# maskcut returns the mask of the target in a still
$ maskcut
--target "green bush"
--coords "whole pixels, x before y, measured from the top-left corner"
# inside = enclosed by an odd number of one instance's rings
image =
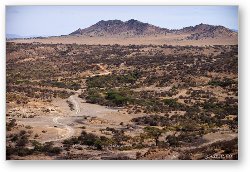
[[[178,101],[177,103],[176,99],[165,99],[163,100],[164,104],[165,104],[171,107],[179,106],[178,105]]]
[[[107,94],[106,99],[111,101],[117,106],[122,106],[127,104],[129,100],[129,98],[123,95],[119,92],[115,91],[109,91]]]
[[[131,72],[123,75],[114,75],[98,76],[92,77],[87,79],[87,84],[88,88],[111,88],[119,86],[123,86],[127,84],[133,85],[136,81],[137,80],[139,75],[135,72]]]
[[[109,145],[110,141],[111,140],[103,136],[99,137],[91,133],[87,133],[84,131],[82,131],[81,135],[78,137],[74,137],[70,139],[66,140],[63,141],[64,147],[69,147],[75,144],[80,144],[90,146],[92,146],[99,150],[102,150],[105,146]]]
[[[233,81],[233,80],[228,78],[224,78],[223,80],[216,79],[212,79],[212,80],[208,82],[208,85],[216,86],[225,87],[233,85],[231,84],[235,84],[238,82]]]
[[[175,147],[179,146],[179,141],[178,137],[177,137],[173,135],[170,135],[166,137],[167,144],[168,143],[170,144],[168,145]]]

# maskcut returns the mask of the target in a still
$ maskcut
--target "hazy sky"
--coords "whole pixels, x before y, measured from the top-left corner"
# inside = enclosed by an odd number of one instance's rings
[[[171,29],[177,29],[189,26],[193,26],[202,23],[216,25],[222,25],[231,29],[238,29],[238,10],[237,6],[6,6],[6,33],[11,34],[15,34],[24,36],[33,35],[59,35],[68,34],[79,28],[84,28],[94,24],[101,20],[109,20],[118,19],[124,21],[131,19],[135,19],[140,21],[149,23],[154,25]]]

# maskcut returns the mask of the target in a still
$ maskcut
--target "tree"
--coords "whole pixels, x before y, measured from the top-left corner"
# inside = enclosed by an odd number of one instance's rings
[[[159,140],[160,135],[161,137],[162,130],[158,128],[154,127],[145,127],[144,130],[151,139],[152,137],[155,141],[155,145],[158,146]]]

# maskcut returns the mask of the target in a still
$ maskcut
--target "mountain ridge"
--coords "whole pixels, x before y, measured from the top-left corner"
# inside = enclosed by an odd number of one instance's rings
[[[131,19],[127,21],[115,20],[105,20],[107,21],[102,20],[90,26],[83,29],[80,28],[73,32],[68,35],[83,35],[92,37],[113,36],[125,36],[129,37],[138,36],[152,36],[171,34],[188,34],[187,39],[195,40],[208,38],[225,37],[230,37],[237,36],[237,32],[223,26],[219,25],[211,25],[202,23],[194,26],[183,27],[182,29],[171,29],[164,28],[147,23],[142,22],[134,19]]]

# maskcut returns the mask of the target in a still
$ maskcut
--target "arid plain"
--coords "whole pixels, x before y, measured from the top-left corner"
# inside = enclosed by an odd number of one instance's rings
[[[178,30],[171,30],[155,26],[132,19],[125,22],[118,20],[101,21],[85,29],[78,29],[70,34],[57,37],[51,37],[7,40],[6,45],[7,91],[6,95],[7,159],[48,159],[117,160],[166,160],[192,159],[196,160],[207,159],[238,159],[238,33],[222,26],[215,26],[204,24],[188,27]]]

